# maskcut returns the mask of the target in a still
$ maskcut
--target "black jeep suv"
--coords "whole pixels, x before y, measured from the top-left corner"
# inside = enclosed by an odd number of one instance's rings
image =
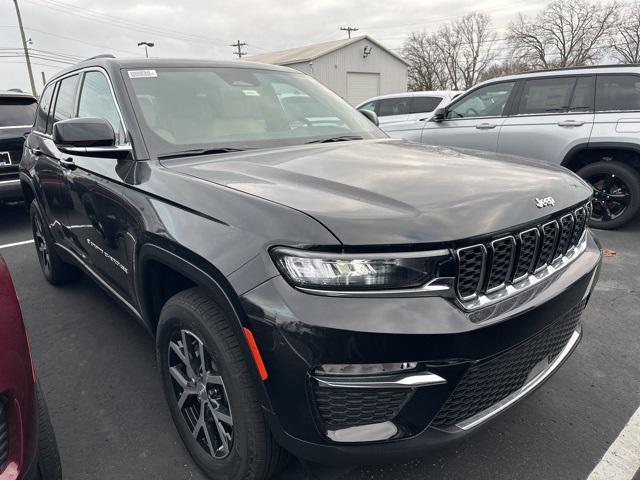
[[[22,192],[18,178],[18,165],[21,159],[25,134],[29,132],[34,121],[37,100],[32,96],[17,90],[0,91],[0,202],[4,200],[10,201],[22,199]]]
[[[570,354],[581,337],[580,318],[597,279],[602,254],[585,224],[590,214],[591,188],[567,170],[499,160],[389,139],[372,122],[306,75],[287,68],[240,62],[95,58],[62,72],[46,86],[21,165],[20,178],[30,209],[36,247],[44,275],[53,285],[71,281],[82,271],[97,281],[154,336],[167,401],[177,428],[194,459],[213,479],[268,478],[290,451],[303,458],[326,463],[368,463],[403,459],[466,434],[511,406],[544,382]],[[312,111],[289,110],[283,97],[303,96]]]

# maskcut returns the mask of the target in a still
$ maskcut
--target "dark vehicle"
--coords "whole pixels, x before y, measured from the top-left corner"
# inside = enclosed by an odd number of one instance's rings
[[[28,341],[20,309],[9,272],[4,260],[0,256],[0,480],[58,480],[62,478],[61,465],[54,433],[52,428],[44,398],[35,377],[31,359]]]
[[[29,132],[34,121],[37,100],[31,95],[17,91],[0,91],[0,201],[13,201],[22,199],[22,193],[18,176],[18,165],[21,159],[24,140],[25,135]]]
[[[20,180],[29,203],[37,250],[46,279],[60,285],[85,272],[113,296],[156,338],[157,355],[169,407],[178,430],[195,461],[214,479],[268,478],[286,459],[285,451],[321,463],[366,463],[401,460],[465,435],[518,401],[548,378],[570,354],[581,336],[580,317],[597,279],[602,254],[585,224],[590,214],[591,187],[568,170],[502,161],[390,139],[365,117],[308,76],[290,69],[253,63],[99,58],[84,62],[57,75],[45,89],[21,165]],[[322,114],[287,110],[281,93],[294,91],[325,107]]]

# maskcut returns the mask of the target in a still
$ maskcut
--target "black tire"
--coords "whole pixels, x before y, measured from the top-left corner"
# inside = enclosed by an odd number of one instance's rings
[[[593,212],[590,222],[590,226],[600,229],[616,229],[631,221],[640,209],[640,175],[635,169],[628,165],[617,161],[603,161],[590,164],[578,170],[577,174],[591,184],[595,190],[595,196],[593,204]]]
[[[62,468],[56,439],[50,419],[45,400],[40,388],[39,384],[36,384],[36,388],[38,408],[38,419],[39,423],[38,436],[38,447],[37,480],[62,480]]]
[[[212,479],[239,480],[256,480],[267,479],[287,463],[288,455],[274,440],[267,425],[259,402],[255,375],[249,368],[256,368],[246,362],[238,340],[229,321],[214,302],[199,287],[180,292],[169,299],[161,311],[157,337],[157,354],[167,401],[176,427],[192,457],[201,469]],[[218,394],[216,406],[225,405],[229,408],[224,410],[233,424],[216,422],[212,409],[204,427],[198,428],[199,418],[206,418],[205,408],[201,405],[209,399]],[[190,381],[188,366],[181,360],[190,347],[195,355],[187,354],[190,359],[192,379],[202,374],[207,378],[216,378],[221,380],[213,386],[222,389],[217,392],[209,389],[209,382],[205,380]],[[180,408],[177,402],[187,390],[195,388],[197,393],[190,393]],[[175,368],[180,368],[184,375],[177,382]],[[220,433],[220,425],[229,436],[224,442]],[[188,381],[188,388],[180,387],[183,379]],[[205,428],[210,428],[207,438],[203,438]],[[176,356],[176,347],[183,356]],[[185,340],[191,346],[185,349]],[[196,439],[192,433],[196,429]]]
[[[65,262],[60,258],[55,249],[53,240],[44,220],[39,206],[35,200],[31,202],[30,211],[30,216],[32,229],[37,255],[43,274],[49,283],[58,286],[66,284],[76,280],[82,276],[82,272],[77,268]]]

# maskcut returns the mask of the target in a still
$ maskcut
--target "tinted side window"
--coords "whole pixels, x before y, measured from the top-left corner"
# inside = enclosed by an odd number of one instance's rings
[[[428,113],[434,111],[443,99],[440,97],[413,97],[411,101],[410,113]]]
[[[579,77],[575,87],[569,110],[571,112],[593,112],[594,106],[594,97],[595,77]]]
[[[567,77],[563,78],[554,78],[527,80],[524,87],[516,114],[538,114],[565,112],[569,109],[569,104],[574,85],[576,81],[576,77]]]
[[[1,98],[0,96],[0,127],[25,126],[29,126],[33,125],[35,115],[36,101],[30,97],[22,98],[9,97]]]
[[[467,118],[476,117],[489,117],[502,116],[503,111],[510,94],[514,86],[515,82],[504,82],[485,86],[478,89],[461,98],[447,110],[447,119]]]
[[[62,80],[59,88],[55,107],[54,118],[54,122],[56,122],[74,117],[74,112],[76,88],[78,79],[77,75],[69,77]]]
[[[402,97],[398,98],[391,98],[383,99],[378,101],[378,116],[386,116],[408,114],[409,110],[410,97]]]
[[[105,119],[111,124],[116,134],[116,144],[120,144],[124,143],[124,130],[122,126],[116,104],[111,91],[108,81],[104,75],[100,72],[90,71],[85,74],[80,95],[78,107],[78,117],[96,117]]]
[[[44,133],[46,130],[47,124],[47,120],[54,90],[55,89],[54,84],[49,84],[41,96],[40,101],[37,109],[34,130]]]
[[[597,77],[596,100],[596,111],[619,111],[640,110],[640,76],[630,75],[600,75]]]

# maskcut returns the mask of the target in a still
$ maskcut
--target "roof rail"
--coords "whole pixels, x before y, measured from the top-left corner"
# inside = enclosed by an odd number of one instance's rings
[[[86,61],[93,60],[103,58],[117,58],[112,54],[102,54],[94,56],[88,58],[82,61]]]
[[[22,93],[26,93],[24,91],[19,88],[12,88],[7,90],[10,92]]]

